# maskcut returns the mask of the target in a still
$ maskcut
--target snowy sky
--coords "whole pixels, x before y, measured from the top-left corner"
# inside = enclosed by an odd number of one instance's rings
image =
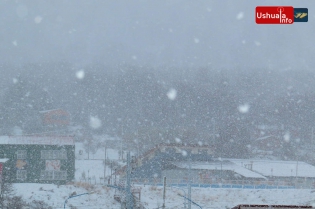
[[[287,5],[295,7],[315,7],[315,1],[276,1],[272,0],[264,1],[220,1],[160,0],[162,1],[126,0],[111,1],[97,0],[55,1],[51,0],[45,1],[1,0],[0,5],[0,49],[1,63],[13,63],[17,64],[32,62],[65,61],[79,64],[102,63],[113,65],[124,63],[135,65],[172,66],[213,66],[218,67],[245,66],[285,68],[292,67],[305,67],[315,64],[311,56],[315,53],[311,43],[314,43],[315,39],[312,35],[315,29],[314,21],[315,17],[310,8],[309,23],[296,23],[292,25],[257,25],[254,18],[255,7],[261,5]]]

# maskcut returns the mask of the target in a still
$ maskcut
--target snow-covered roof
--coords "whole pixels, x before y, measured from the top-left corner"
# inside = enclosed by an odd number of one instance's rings
[[[262,175],[272,177],[270,176],[281,177],[315,177],[315,167],[311,165],[304,162],[298,161],[281,161],[267,160],[245,159],[225,159],[234,163],[239,166],[245,166],[245,164],[252,164],[252,171],[262,174]]]
[[[74,138],[71,136],[0,136],[0,144],[24,144],[28,145],[32,144],[43,145],[61,145],[59,146],[66,145],[74,145]]]
[[[58,111],[65,111],[61,109],[51,109],[49,110],[43,110],[38,112],[41,113],[46,113]]]
[[[276,137],[273,135],[270,135],[266,136],[260,137],[254,140],[257,140],[255,141],[267,139],[271,137]]]
[[[4,163],[8,161],[10,159],[5,158],[1,158],[0,161],[0,163]]]
[[[264,176],[247,169],[243,167],[230,162],[223,161],[222,164],[222,170],[229,170],[239,174],[240,175],[249,178],[259,178],[266,179]],[[191,169],[210,170],[221,170],[221,162],[215,161],[213,162],[191,162]],[[187,162],[172,162],[172,164],[180,168],[189,168],[189,163]]]

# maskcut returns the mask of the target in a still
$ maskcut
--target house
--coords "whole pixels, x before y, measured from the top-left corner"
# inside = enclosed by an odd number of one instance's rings
[[[75,151],[74,138],[71,136],[42,136],[35,135],[31,136],[0,136],[0,158],[9,159],[5,162],[10,169],[8,175],[10,176],[9,181],[13,183],[51,183],[62,184],[74,180],[75,164]]]
[[[260,174],[273,181],[279,181],[294,182],[296,187],[303,186],[310,186],[315,180],[315,167],[307,163],[300,161],[290,161],[268,160],[246,159],[229,159],[229,161],[239,166],[245,167],[252,171]]]
[[[148,151],[143,155],[137,158],[131,157],[131,178],[139,182],[160,182],[164,176],[168,178],[168,182],[176,184],[191,182],[197,184],[211,185],[216,184],[220,186],[238,186],[241,188],[266,188],[309,188],[315,186],[315,167],[304,162],[298,161],[260,160],[262,159],[243,159],[223,158],[217,159],[212,156],[213,148],[208,146],[173,144],[160,144]],[[123,179],[126,177],[126,165],[115,173]]]
[[[252,144],[252,146],[259,148],[259,150],[264,150],[264,151],[280,149],[282,148],[282,143],[285,143],[285,140],[284,142],[283,137],[277,137],[273,135],[269,135],[261,137],[260,137],[254,140]]]
[[[251,144],[253,152],[255,150],[256,154],[263,153],[261,154],[270,152],[277,153],[281,155],[281,150],[285,144],[286,145],[291,140],[298,140],[300,135],[300,130],[297,128],[292,126],[288,126],[284,127],[282,124],[282,126],[270,125],[257,125],[253,131],[251,138],[253,139]]]
[[[48,110],[40,111],[42,122],[44,125],[51,126],[62,126],[69,125],[70,123],[70,115],[67,111],[60,109],[51,109],[53,110]]]
[[[133,170],[132,173],[132,178],[162,178],[162,170],[169,169],[175,166],[171,162],[178,161],[184,161],[190,159],[194,161],[208,161],[212,160],[213,148],[208,146],[202,146],[193,144],[189,145],[177,144],[160,144],[149,150],[145,153],[137,158],[133,158],[132,165]],[[124,176],[126,172],[126,166],[125,166],[116,173],[123,176]]]
[[[70,113],[62,109],[53,109],[51,110],[47,110],[39,111],[38,115],[39,117],[39,125],[38,123],[39,128],[38,128],[37,132],[42,133],[55,135],[56,134],[61,135],[65,135],[70,132],[69,131],[70,119]]]
[[[266,180],[267,178],[260,174],[252,171],[240,166],[226,160],[222,161],[216,160],[205,162],[200,161],[184,162],[172,162],[173,168],[164,169],[162,172],[162,176],[166,176],[170,181],[180,181],[184,182],[188,180],[190,176],[194,183],[199,183],[208,184],[215,183],[227,180]]]

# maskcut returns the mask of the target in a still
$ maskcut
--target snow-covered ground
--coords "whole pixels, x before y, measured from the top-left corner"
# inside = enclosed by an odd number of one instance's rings
[[[312,204],[315,200],[314,193],[310,190],[293,189],[289,190],[266,190],[230,189],[192,188],[192,200],[202,206],[203,209],[211,209],[215,208],[219,209],[230,208],[239,204],[290,204],[299,205]],[[72,205],[78,208],[99,209],[105,209],[103,208],[113,209],[120,208],[120,204],[113,199],[116,190],[100,186],[90,186],[85,184],[67,185],[60,186],[47,184],[15,184],[14,187],[16,188],[17,194],[22,196],[25,200],[30,202],[33,200],[42,200],[51,205],[55,209],[63,208],[64,201],[74,192],[78,194],[95,191],[95,193],[70,199],[67,204],[68,208]],[[163,203],[163,187],[146,186],[141,188],[141,200],[147,209],[151,209],[160,208]],[[178,189],[168,187],[166,190],[166,208],[184,208],[184,198],[177,194],[187,195],[187,188]],[[193,205],[192,205],[192,208],[199,208]]]
[[[88,180],[92,183],[104,181],[100,178],[104,178],[104,172],[106,176],[110,176],[111,173],[114,173],[114,170],[112,171],[108,162],[105,168],[104,167],[105,150],[103,149],[99,149],[94,153],[91,152],[89,156],[88,155],[84,148],[83,143],[76,143],[75,154],[76,158],[75,163],[76,172],[75,170],[75,180],[78,181],[84,181],[84,176],[87,181],[90,177],[90,180]],[[119,155],[117,150],[111,149],[106,149],[106,159],[108,160],[112,160],[116,161],[119,159]]]
[[[104,176],[104,169],[102,157],[104,157],[104,150],[98,150],[94,155],[90,155],[90,160],[83,160],[87,158],[87,153],[85,152],[81,143],[76,144],[76,153],[77,159],[75,163],[76,168],[75,177],[76,183],[59,186],[51,184],[13,184],[17,195],[21,195],[26,201],[31,202],[34,200],[40,200],[44,201],[50,205],[55,209],[61,209],[66,199],[73,193],[80,194],[95,191],[95,193],[69,199],[67,206],[73,205],[77,208],[98,209],[105,209],[103,208],[113,209],[120,208],[120,204],[114,200],[115,189],[102,186],[103,185],[92,185],[81,180],[83,172],[86,178],[91,177],[91,183],[100,182],[99,178]],[[207,208],[211,209],[216,208],[221,209],[230,208],[239,204],[291,204],[298,205],[313,204],[315,201],[314,193],[308,189],[288,189],[280,190],[274,189],[270,190],[264,189],[261,190],[257,189],[253,190],[249,189],[225,189],[203,188],[192,188],[192,200],[201,205],[203,209]],[[141,201],[147,209],[153,209],[160,208],[163,203],[163,187],[148,186],[139,186],[141,189]],[[184,198],[179,195],[188,195],[188,189],[184,187],[178,188],[167,187],[166,192],[166,208],[184,208]],[[108,159],[118,159],[118,151],[107,149]],[[110,169],[107,165],[106,170],[106,176],[110,175]],[[83,150],[83,154],[79,155],[79,150]],[[192,208],[199,208],[193,205]]]
[[[311,204],[311,202],[315,200],[314,193],[310,190],[257,190],[235,189],[221,189],[199,188],[192,188],[192,200],[200,205],[203,209],[208,208],[216,208],[220,209],[225,208],[231,208],[239,204],[280,204],[287,205],[292,204],[296,205]],[[162,206],[163,200],[162,202],[163,188],[161,187],[155,187],[147,186],[142,189],[143,196],[142,201],[148,203],[148,208],[157,208]],[[167,188],[166,193],[166,204],[167,208],[176,208],[176,206],[181,206],[177,208],[183,208],[184,204],[184,198],[178,195],[177,193],[184,195],[188,193],[187,187],[183,190],[174,188]],[[199,208],[195,206],[191,208]]]
[[[13,184],[17,195],[22,196],[25,201],[31,202],[34,200],[42,200],[54,208],[52,209],[59,209],[64,208],[64,203],[67,198],[75,192],[77,195],[85,193],[94,191],[94,193],[73,198],[69,199],[67,203],[68,209],[72,205],[79,209],[102,209],[106,208],[113,209],[120,208],[120,204],[113,199],[114,191],[113,189],[104,188],[100,186],[94,186],[92,187],[86,184],[65,185],[59,186],[51,184],[37,184],[26,183],[22,184]]]

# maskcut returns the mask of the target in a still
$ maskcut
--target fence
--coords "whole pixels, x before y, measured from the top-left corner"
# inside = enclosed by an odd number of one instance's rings
[[[250,180],[252,181],[246,180],[229,180],[215,181],[211,180],[205,181],[198,181],[198,179],[192,179],[191,184],[192,187],[213,188],[228,188],[251,189],[315,189],[315,182],[311,182],[306,180],[304,181],[279,181],[281,180],[275,181],[264,181]],[[132,183],[136,185],[146,185],[159,186],[163,186],[162,179],[156,179],[132,179]],[[168,185],[171,186],[183,187],[187,187],[190,181],[183,179],[167,179]]]
[[[216,181],[210,180],[204,181],[198,181],[198,179],[191,179],[191,187],[212,188],[228,188],[251,189],[315,189],[315,182],[313,181],[274,181],[240,180],[228,180]],[[80,178],[79,181],[84,182],[91,184],[98,184],[102,185],[107,184],[115,184],[124,179],[107,178],[97,177],[93,176],[88,178]],[[133,185],[140,185],[163,186],[162,179],[154,178],[146,179],[132,179],[131,181]],[[168,186],[187,187],[189,183],[189,181],[185,179],[167,179]]]

